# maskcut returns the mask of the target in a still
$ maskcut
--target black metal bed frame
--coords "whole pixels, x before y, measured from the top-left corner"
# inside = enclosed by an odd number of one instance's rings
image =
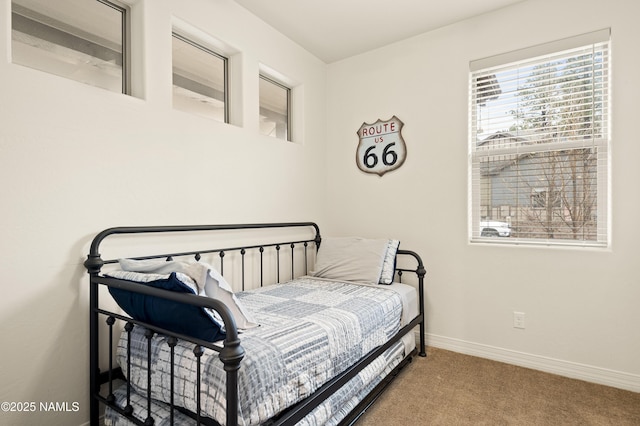
[[[202,416],[200,412],[200,357],[206,348],[218,352],[226,373],[226,410],[227,426],[237,426],[238,398],[237,377],[244,353],[233,316],[225,304],[217,300],[184,293],[177,293],[148,286],[135,285],[130,282],[100,275],[102,267],[107,264],[117,263],[117,259],[102,260],[99,245],[110,235],[127,234],[170,233],[208,231],[314,227],[315,233],[313,238],[295,241],[148,255],[134,259],[165,258],[169,260],[175,257],[194,256],[197,261],[205,254],[217,253],[220,258],[221,273],[223,273],[225,255],[230,252],[239,252],[242,259],[242,277],[244,289],[244,260],[247,250],[258,250],[260,254],[260,286],[263,279],[263,254],[266,249],[275,249],[278,283],[280,279],[280,256],[282,247],[291,247],[291,278],[294,279],[294,248],[299,245],[303,245],[304,261],[304,274],[308,274],[307,249],[310,243],[315,244],[317,250],[322,240],[318,225],[312,222],[292,222],[286,223],[237,224],[180,226],[145,226],[108,228],[97,234],[92,241],[89,254],[84,264],[90,276],[90,421],[93,426],[99,425],[100,403],[109,406],[135,423],[141,425],[152,425],[150,388],[151,372],[148,370],[147,412],[149,416],[143,423],[132,415],[133,409],[129,403],[131,387],[127,385],[127,405],[124,409],[116,405],[113,386],[115,380],[125,378],[120,368],[113,365],[113,330],[116,320],[125,321],[125,331],[130,331],[134,325],[143,325],[147,330],[146,336],[149,347],[154,333],[167,334],[172,358],[177,339],[182,339],[194,344],[194,354],[197,359],[197,409],[195,413],[188,412],[170,402],[171,424],[173,424],[174,409],[184,413],[197,420],[197,424],[218,425],[216,421]],[[188,304],[213,309],[219,313],[225,323],[226,335],[222,346],[162,329],[101,308],[99,301],[99,285],[117,288]],[[419,315],[406,325],[387,343],[375,349],[348,369],[331,380],[307,398],[287,410],[268,422],[269,425],[294,425],[357,374],[371,362],[418,325],[420,329],[419,348],[410,353],[340,424],[353,424],[377,398],[398,373],[415,355],[426,356],[424,337],[424,279],[426,271],[419,255],[413,251],[400,249],[397,256],[411,256],[418,265],[413,269],[397,267],[396,271],[401,282],[403,273],[407,272],[416,274],[418,282],[419,302]],[[107,371],[101,373],[99,354],[100,350],[99,321],[100,316],[105,316],[109,337],[108,351],[109,355]],[[100,386],[107,384],[106,397]],[[146,356],[152,356],[149,349]],[[171,380],[173,386],[173,370]]]

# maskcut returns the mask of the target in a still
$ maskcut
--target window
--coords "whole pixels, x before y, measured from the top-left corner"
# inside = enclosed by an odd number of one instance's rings
[[[535,209],[536,208],[544,209],[547,208],[560,208],[562,200],[561,193],[560,191],[549,191],[548,189],[538,188],[533,188],[531,196],[531,207]]]
[[[260,125],[260,130],[261,134],[271,136],[285,140],[291,140],[290,119],[291,89],[264,75],[260,75],[259,84]]]
[[[127,31],[128,9],[111,1],[101,0],[97,1],[69,0],[53,2],[49,0],[12,0],[12,62],[109,90],[124,93],[129,93],[129,82],[127,64]]]
[[[477,61],[470,63],[470,190],[470,239],[475,242],[530,243],[602,246],[608,245],[609,111],[609,29]],[[508,222],[512,225],[508,238],[485,238],[480,224],[488,221]]]
[[[210,118],[222,122],[228,122],[228,69],[227,58],[217,53],[203,44],[196,42],[175,32],[173,36],[172,56],[173,66],[173,107],[183,111]]]

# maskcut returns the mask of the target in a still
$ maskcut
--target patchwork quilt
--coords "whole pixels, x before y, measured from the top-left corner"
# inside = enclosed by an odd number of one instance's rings
[[[293,281],[235,294],[252,313],[260,326],[243,332],[240,337],[245,353],[238,376],[239,400],[238,422],[242,425],[258,425],[308,396],[333,377],[346,369],[373,349],[383,344],[396,334],[401,326],[403,306],[400,294],[384,286],[363,285],[309,277],[303,277]],[[384,375],[385,371],[399,363],[404,354],[404,345],[400,341],[365,369],[332,398],[304,419],[303,423],[311,425],[324,424],[331,419],[341,418],[356,404],[361,392],[365,395]],[[201,414],[222,424],[226,424],[225,401],[226,374],[216,352],[206,349],[201,359]],[[175,404],[196,412],[196,359],[193,353],[194,344],[181,341],[175,348]],[[156,335],[152,338],[151,381],[151,395],[154,400],[170,402],[170,351],[166,336]],[[135,327],[131,332],[131,376],[129,380],[136,392],[145,396],[147,391],[147,341],[142,327]],[[127,336],[123,332],[118,344],[117,359],[123,371],[127,372]],[[106,415],[106,423],[116,423],[111,415]],[[146,402],[144,412],[140,418],[146,418]]]

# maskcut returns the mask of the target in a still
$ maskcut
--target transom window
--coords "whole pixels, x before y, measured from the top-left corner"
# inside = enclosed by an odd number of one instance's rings
[[[260,128],[260,134],[271,136],[285,140],[291,140],[290,119],[291,89],[286,86],[267,76],[261,74],[259,81]]]
[[[174,31],[172,39],[173,87],[173,107],[177,109],[223,122],[228,122],[228,61],[226,57],[221,55],[204,45]]]
[[[77,0],[52,1],[48,0],[12,0],[12,62],[116,92],[129,93],[129,72],[127,64],[127,34],[128,8],[113,1],[101,0],[97,1]]]
[[[473,242],[532,243],[607,246],[609,237],[608,227],[609,119],[609,29],[472,62],[470,76],[470,237]],[[481,225],[490,221],[504,223],[510,230],[507,237],[486,237]]]

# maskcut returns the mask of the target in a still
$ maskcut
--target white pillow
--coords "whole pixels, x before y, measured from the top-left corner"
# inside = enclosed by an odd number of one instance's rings
[[[139,260],[127,259],[119,259],[120,268],[125,271],[140,272],[160,274],[167,274],[173,272],[177,272],[185,274],[194,280],[198,287],[198,294],[219,300],[225,304],[230,310],[235,320],[238,329],[246,329],[259,326],[252,315],[242,305],[239,300],[234,294],[231,287],[222,276],[211,266],[203,262],[194,262],[166,261],[158,259]]]
[[[323,239],[317,253],[315,268],[310,275],[325,278],[373,284],[379,283],[388,245],[388,240],[382,239],[368,239],[357,237],[331,237]]]
[[[393,281],[395,273],[396,261],[396,257],[397,251],[399,247],[400,241],[398,240],[388,240],[388,243],[383,265],[379,283],[382,284],[391,284]]]

